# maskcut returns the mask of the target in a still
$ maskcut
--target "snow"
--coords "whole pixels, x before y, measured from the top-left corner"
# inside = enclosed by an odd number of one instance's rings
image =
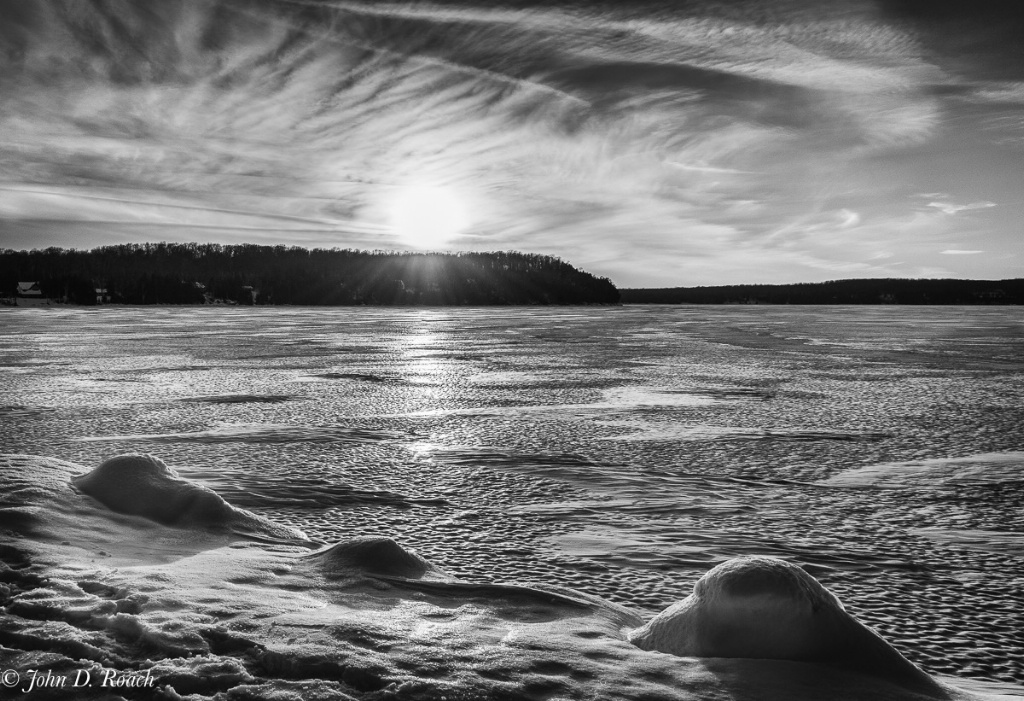
[[[354,538],[316,550],[298,533],[228,504],[216,493],[185,480],[156,457],[122,455],[93,470],[45,457],[0,455],[0,561],[0,668],[20,674],[23,686],[37,672],[71,680],[87,671],[93,696],[149,698],[128,684],[146,682],[155,699],[210,699],[680,699],[977,699],[985,697],[928,678],[845,612],[835,597],[799,568],[771,558],[743,558],[720,565],[699,581],[692,595],[646,624],[625,608],[558,586],[459,581],[387,536]],[[83,698],[74,690],[54,691],[52,698]],[[100,687],[103,679],[120,680],[120,687]]]
[[[345,576],[360,573],[379,576],[400,577],[410,579],[451,579],[445,573],[416,554],[405,550],[391,538],[383,537],[367,537],[363,536],[339,543],[313,555],[308,559],[316,561],[325,574]]]
[[[302,539],[306,538],[301,532],[272,522],[255,514],[232,506],[213,490],[179,477],[177,473],[158,458],[148,455],[123,455],[107,460],[91,472],[71,479],[74,487],[84,494],[94,498],[113,511],[123,514],[138,515],[165,525],[193,528],[197,527],[231,529],[272,537]]]
[[[872,631],[850,616],[836,597],[802,569],[781,559],[750,556],[735,558],[716,566],[697,582],[691,595],[675,604],[629,635],[629,640],[641,648],[685,656],[774,659],[813,662],[876,676],[917,691],[938,692],[937,684]]]

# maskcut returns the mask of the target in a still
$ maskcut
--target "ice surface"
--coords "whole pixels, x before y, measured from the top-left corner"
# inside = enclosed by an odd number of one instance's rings
[[[183,398],[179,401],[187,402],[220,404],[253,403],[279,403],[288,401],[293,398],[289,395],[265,395],[243,394],[230,394],[226,395],[219,395],[203,396]]]
[[[91,437],[80,439],[84,441],[107,442],[152,442],[157,443],[180,442],[223,443],[282,443],[305,442],[322,443],[379,441],[409,438],[408,434],[391,431],[378,431],[346,426],[294,426],[270,424],[253,424],[249,425],[224,425],[204,431],[177,433],[149,434]]]
[[[1017,451],[996,452],[949,458],[933,458],[914,461],[886,463],[866,466],[840,473],[821,483],[831,486],[851,487],[932,488],[952,484],[1019,482],[1024,481],[1024,452]]]
[[[817,441],[879,441],[891,437],[890,434],[879,432],[857,433],[808,429],[770,430],[708,425],[704,424],[690,425],[655,423],[632,420],[599,421],[601,425],[629,429],[630,433],[605,437],[601,440],[628,441],[662,441],[669,442],[690,441],[733,440],[796,441],[802,442]]]
[[[0,455],[0,482],[5,490],[0,518],[9,541],[1,550],[0,666],[27,678],[45,672],[70,678],[84,670],[96,681],[106,676],[153,679],[152,697],[201,699],[485,699],[764,699],[796,701],[815,699],[982,699],[919,674],[914,685],[887,665],[909,664],[847,616],[831,595],[809,576],[776,560],[744,560],[721,566],[697,584],[695,596],[719,599],[720,609],[736,614],[736,600],[784,600],[773,620],[776,636],[799,646],[807,621],[823,616],[855,632],[839,648],[853,660],[868,658],[878,666],[760,659],[678,657],[640,649],[626,638],[642,621],[625,609],[572,590],[463,581],[451,577],[386,536],[350,539],[311,554],[304,545],[227,540],[206,530],[208,490],[201,490],[199,518],[168,518],[166,507],[148,499],[160,492],[189,514],[188,483],[155,457],[117,457],[77,481],[121,508],[128,489],[115,483],[126,478],[144,495],[128,517],[71,488],[71,480],[85,468],[46,458]],[[722,641],[741,617],[702,620],[701,636]],[[123,698],[118,692],[95,684],[74,697]],[[671,610],[631,636],[639,641],[662,620],[676,626]],[[792,647],[782,657],[801,656]]]
[[[1024,532],[988,530],[978,529],[953,529],[932,527],[913,529],[913,534],[940,542],[955,544],[966,548],[997,553],[1012,553],[1019,557],[1024,555]]]
[[[647,618],[682,598],[696,579],[714,565],[740,555],[773,555],[801,565],[841,598],[848,610],[929,673],[1024,683],[1024,567],[1017,534],[1024,533],[1024,485],[1008,463],[941,465],[935,461],[1024,451],[1024,311],[1020,308],[667,307],[478,309],[108,308],[0,309],[0,452],[43,455],[92,467],[119,453],[154,452],[182,476],[215,490],[232,504],[304,531],[320,546],[356,538],[386,536],[464,581],[539,581],[614,601]],[[86,541],[72,534],[69,559],[111,566],[157,557],[177,558],[183,533],[209,551],[240,534],[164,527],[146,518],[108,513],[133,527],[129,532],[96,522]],[[886,489],[856,489],[827,483],[828,478],[871,466],[894,466]],[[74,527],[76,503],[60,501],[49,516]],[[33,518],[26,508],[7,515],[27,523]]]

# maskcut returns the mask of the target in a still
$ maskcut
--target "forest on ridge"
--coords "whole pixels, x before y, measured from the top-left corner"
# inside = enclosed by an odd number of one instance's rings
[[[14,299],[20,282],[36,283],[43,298],[74,304],[118,303],[127,304],[199,304],[221,302],[242,304],[339,305],[466,305],[613,304],[619,301],[619,292],[608,279],[596,277],[554,257],[516,252],[456,253],[411,253],[275,246],[180,243],[130,243],[83,250],[55,248],[28,251],[0,250],[0,297]]]

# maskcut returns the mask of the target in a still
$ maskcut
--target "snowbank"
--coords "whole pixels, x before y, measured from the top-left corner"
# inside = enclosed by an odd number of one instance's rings
[[[937,683],[915,666],[875,633],[849,615],[837,598],[810,575],[797,566],[779,559],[763,557],[739,557],[718,565],[700,579],[689,597],[675,604],[629,635],[629,640],[643,649],[682,655],[710,657],[775,659],[817,663],[882,678],[914,690],[935,694],[941,693]]]
[[[405,550],[392,539],[384,537],[358,537],[338,544],[310,556],[308,560],[316,565],[325,575],[338,577],[369,576],[399,577],[410,579],[451,579],[448,575],[416,554]]]
[[[844,612],[837,600],[802,570],[773,559],[742,559],[718,567],[698,583],[693,595],[644,625],[634,613],[596,598],[561,588],[459,581],[387,537],[359,537],[313,552],[300,534],[227,504],[218,494],[182,479],[155,457],[117,457],[90,473],[71,463],[25,456],[0,456],[0,528],[7,545],[0,546],[0,667],[11,698],[320,699],[787,699],[979,699],[929,678]]]
[[[106,461],[93,471],[72,479],[73,486],[83,493],[94,498],[113,511],[122,514],[138,515],[161,524],[186,528],[217,528],[255,536],[286,539],[305,539],[304,534],[228,504],[219,494],[201,485],[183,479],[162,461],[150,455],[121,455]]]

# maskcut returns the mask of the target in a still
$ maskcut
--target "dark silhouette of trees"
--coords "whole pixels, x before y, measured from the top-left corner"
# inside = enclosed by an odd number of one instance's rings
[[[1024,304],[1024,278],[997,281],[948,279],[857,279],[810,283],[775,285],[741,285],[652,289],[621,289],[622,303],[651,304],[798,304],[811,305],[834,304],[977,305],[1015,305]]]
[[[10,295],[18,281],[39,281],[44,296],[73,303],[96,304],[96,288],[105,288],[114,303],[139,304],[196,304],[219,300],[240,304],[361,305],[615,304],[620,293],[608,279],[596,277],[553,257],[515,252],[423,254],[253,245],[143,243],[101,247],[87,251],[52,248],[28,251],[0,250],[0,292]]]

